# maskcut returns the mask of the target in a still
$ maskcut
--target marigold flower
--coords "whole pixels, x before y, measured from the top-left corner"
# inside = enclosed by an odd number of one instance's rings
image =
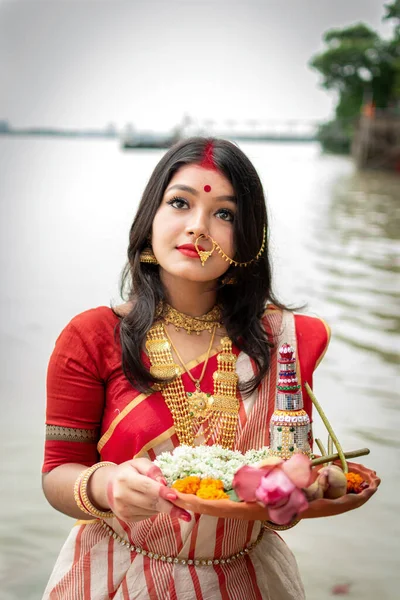
[[[210,500],[222,499],[230,497],[224,492],[223,482],[219,479],[205,478],[200,481],[200,487],[196,494],[199,497]]]
[[[179,479],[174,482],[171,487],[182,493],[191,494],[196,494],[200,487],[200,478],[195,476],[189,476],[182,479]]]
[[[182,479],[179,479],[173,483],[172,487],[182,493],[189,494],[193,494],[204,499],[212,500],[230,498],[224,491],[223,481],[210,478],[199,479],[201,478],[194,476],[189,476]]]
[[[201,479],[200,485],[200,489],[204,487],[212,486],[216,489],[223,490],[224,486],[222,480],[218,479],[208,478],[203,478],[205,479]]]
[[[367,485],[363,478],[358,474],[349,472],[346,473],[347,485],[347,493],[355,493],[357,494],[363,491]]]
[[[200,487],[196,495],[201,498],[208,500],[228,499],[229,497],[224,491],[212,485],[208,486]]]

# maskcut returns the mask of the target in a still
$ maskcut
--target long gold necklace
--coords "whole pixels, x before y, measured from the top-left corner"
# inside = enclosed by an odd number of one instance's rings
[[[195,409],[184,387],[181,375],[183,370],[174,362],[171,344],[166,334],[165,327],[161,321],[156,321],[147,334],[146,347],[151,364],[150,373],[159,379],[173,379],[168,383],[160,386],[161,391],[173,418],[176,434],[181,444],[193,446],[201,428],[203,429],[202,434],[205,443],[212,439],[213,443],[219,444],[225,448],[232,448],[235,440],[238,419],[239,405],[237,394],[236,356],[232,351],[232,341],[227,337],[221,338],[222,350],[217,356],[217,370],[213,373],[214,387],[213,394],[207,397],[206,407],[200,407],[197,399]],[[201,382],[206,369],[206,364],[200,377]],[[212,345],[210,342],[208,358],[211,352]],[[195,384],[196,391],[191,393],[197,396],[197,388]],[[178,358],[183,362],[177,352]],[[212,402],[207,400],[212,397]]]
[[[216,305],[207,313],[199,317],[195,317],[179,312],[167,303],[163,303],[157,310],[157,318],[162,319],[164,323],[174,325],[177,331],[184,329],[189,335],[193,332],[199,335],[203,331],[207,330],[211,333],[214,326],[221,327],[221,311],[220,307]]]
[[[204,376],[211,350],[215,337],[216,329],[216,325],[214,325],[208,349],[201,374],[199,378],[195,379],[186,366],[178,350],[174,344],[165,326],[164,327],[164,332],[171,346],[178,358],[183,368],[195,385],[196,392],[187,392],[186,394],[189,406],[189,415],[197,418],[206,416],[214,401],[213,397],[210,393],[206,393],[201,390],[201,382]]]

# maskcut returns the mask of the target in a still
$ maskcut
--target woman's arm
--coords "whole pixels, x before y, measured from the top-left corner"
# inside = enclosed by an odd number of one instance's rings
[[[110,354],[107,339],[114,345],[114,324],[108,324],[109,330],[107,334],[107,323],[99,320],[98,312],[94,310],[77,315],[63,331],[57,341],[49,363],[47,382],[46,433],[45,456],[43,468],[43,491],[50,504],[61,512],[75,518],[90,520],[91,516],[81,511],[74,498],[75,482],[82,472],[99,460],[96,444],[101,426],[106,398],[105,394],[108,372],[104,357]],[[178,498],[175,491],[168,488],[159,468],[145,458],[128,461],[117,466],[103,466],[92,473],[87,482],[88,498],[95,508],[104,511],[112,510],[115,515],[124,520],[139,520],[162,511],[187,520],[189,514],[170,503]]]
[[[74,498],[74,485],[77,478],[88,467],[81,464],[68,463],[59,466],[47,473],[43,473],[42,478],[42,486],[44,494],[50,505],[57,510],[73,518],[89,520],[90,516],[79,509]],[[116,469],[116,467],[106,466],[96,470],[89,479],[87,489],[89,499],[95,506],[101,510],[109,510],[106,491],[110,472]]]
[[[105,466],[96,470],[88,479],[87,492],[90,501],[97,509],[105,511],[112,510],[116,517],[126,521],[137,521],[147,518],[160,512],[164,512],[187,522],[191,520],[190,514],[185,510],[171,503],[177,499],[176,492],[166,486],[161,470],[145,457],[125,462],[117,466]],[[67,463],[57,467],[50,472],[43,475],[43,488],[45,496],[51,505],[64,514],[79,519],[90,520],[90,515],[79,510],[74,497],[74,488],[75,482],[86,466],[72,463]]]

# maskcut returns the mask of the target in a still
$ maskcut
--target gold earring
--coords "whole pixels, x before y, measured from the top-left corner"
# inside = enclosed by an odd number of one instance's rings
[[[237,283],[237,280],[235,276],[230,276],[228,275],[223,278],[221,283],[224,285],[233,285]]]
[[[158,265],[159,264],[156,257],[153,252],[153,251],[150,245],[149,247],[144,248],[144,249],[140,254],[140,262],[143,263]]]

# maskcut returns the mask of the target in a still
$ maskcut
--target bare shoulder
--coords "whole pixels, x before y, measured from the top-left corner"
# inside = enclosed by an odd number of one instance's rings
[[[113,312],[119,317],[124,318],[132,309],[133,303],[134,302],[130,301],[129,302],[123,303],[113,307]]]

